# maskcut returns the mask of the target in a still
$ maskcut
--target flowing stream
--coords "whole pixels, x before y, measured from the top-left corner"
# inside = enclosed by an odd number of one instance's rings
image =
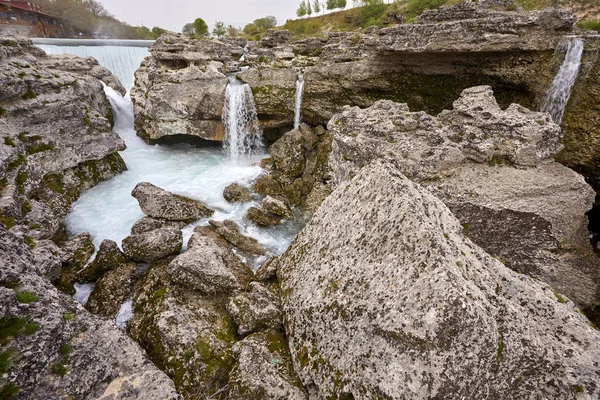
[[[299,129],[301,122],[301,108],[303,96],[304,86],[304,78],[301,71],[299,71],[296,86],[295,112],[294,121],[294,129]]]
[[[102,183],[87,191],[73,204],[65,222],[70,234],[90,233],[97,248],[103,239],[110,239],[120,245],[122,240],[129,235],[132,224],[144,216],[136,200],[130,194],[137,183],[144,181],[150,182],[166,190],[199,200],[217,212],[211,218],[217,220],[231,219],[241,225],[243,233],[256,239],[273,255],[283,253],[301,228],[300,224],[289,221],[271,229],[262,229],[245,222],[244,215],[251,206],[259,206],[260,198],[255,198],[252,202],[231,204],[225,201],[222,194],[225,187],[234,182],[249,187],[264,171],[256,164],[267,154],[262,144],[250,88],[233,79],[227,89],[228,109],[226,120],[228,142],[225,148],[201,148],[186,144],[169,146],[159,145],[149,145],[136,135],[133,124],[133,104],[128,94],[124,97],[109,87],[105,87],[105,92],[113,108],[115,123],[113,128],[126,143],[127,149],[120,153],[127,165],[128,170],[108,181]],[[133,83],[132,75],[144,55],[136,53],[138,57],[123,57],[132,50],[112,47],[108,49],[93,49],[107,56],[108,61],[100,61],[103,66],[128,74],[123,79],[130,83],[128,91]],[[195,222],[182,229],[184,236],[184,250],[195,226],[208,224],[208,218]],[[121,308],[116,322],[122,326],[131,314],[130,306],[126,302]],[[91,290],[91,285],[80,285],[76,298],[84,303]],[[253,260],[248,260],[255,269],[266,257]],[[77,47],[77,55],[89,54],[91,50]]]
[[[580,38],[571,38],[568,41],[564,60],[558,72],[554,78],[544,98],[541,111],[550,113],[553,119],[557,124],[561,124],[568,101],[571,95],[571,90],[577,78],[580,69],[584,46],[584,41]]]

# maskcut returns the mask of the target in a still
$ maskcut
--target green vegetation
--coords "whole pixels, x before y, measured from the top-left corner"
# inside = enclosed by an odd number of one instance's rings
[[[6,115],[7,111],[6,109],[1,106],[0,107],[0,118],[4,117]]]
[[[12,399],[19,394],[20,390],[17,385],[13,383],[9,383],[1,388],[0,391],[0,399],[6,400],[10,400]]]
[[[436,9],[446,4],[448,0],[410,0],[408,6],[408,17],[410,21],[415,18],[421,14],[425,11],[431,9]]]
[[[76,319],[76,315],[73,313],[70,312],[66,312],[62,314],[62,319],[65,321],[71,321]]]
[[[10,230],[15,224],[15,220],[13,217],[5,216],[0,214],[0,223],[6,228],[4,229]]]
[[[7,145],[14,147],[16,147],[16,145],[12,138],[8,137],[5,137],[4,139],[4,143]]]
[[[48,144],[43,144],[35,145],[35,144],[27,147],[27,150],[28,154],[34,154],[46,151],[55,150],[55,146]]]
[[[252,23],[246,25],[243,29],[243,33],[246,38],[250,40],[260,40],[265,33],[270,29],[276,28],[277,23],[277,19],[273,16],[268,16],[254,20]]]
[[[559,303],[563,304],[567,303],[566,299],[558,292],[553,290],[553,292]]]
[[[217,37],[220,38],[226,35],[227,33],[227,28],[226,28],[224,23],[220,21],[217,21],[212,31],[212,35]]]
[[[29,201],[25,201],[22,205],[21,207],[21,211],[23,216],[27,215],[32,209],[32,207]]]
[[[26,100],[33,99],[37,98],[37,94],[35,93],[29,88],[26,92],[27,93],[23,94],[22,99]]]
[[[4,345],[8,343],[16,337],[21,334],[27,336],[33,335],[35,333],[39,330],[39,325],[32,322],[28,322],[25,318],[19,317],[2,317],[0,320],[0,345]]]
[[[202,18],[198,18],[192,23],[185,24],[182,30],[182,33],[189,37],[200,38],[205,38],[209,36],[208,26]]]
[[[15,295],[16,299],[21,303],[27,304],[38,301],[40,299],[39,298],[35,293],[25,290],[15,293]]]
[[[0,374],[7,374],[10,369],[14,361],[14,360],[18,354],[17,350],[13,348],[8,348],[7,350],[0,352]]]
[[[503,358],[504,349],[505,347],[501,337],[498,339],[497,354],[497,361],[500,362],[501,362]]]
[[[600,32],[600,20],[582,20],[577,23],[577,26],[581,29],[585,31],[593,30],[599,32]]]
[[[574,393],[582,393],[584,391],[584,387],[581,385],[572,385],[572,389]]]
[[[24,163],[26,159],[24,154],[20,154],[17,158],[17,159],[13,161],[8,164],[7,169],[8,171],[12,171],[13,170]]]

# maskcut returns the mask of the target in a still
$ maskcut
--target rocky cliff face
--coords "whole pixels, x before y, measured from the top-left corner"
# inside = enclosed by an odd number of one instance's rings
[[[503,111],[498,105],[490,87],[475,87],[464,91],[451,110],[432,117],[422,112],[413,113],[403,104],[381,101],[367,109],[349,108],[332,119],[328,126],[333,135],[332,153],[329,158],[329,166],[336,185],[352,178],[374,159],[392,160],[404,175],[421,183],[442,199],[463,224],[466,235],[490,254],[497,256],[511,269],[541,279],[585,308],[592,308],[600,303],[600,261],[593,252],[588,237],[586,213],[594,202],[594,192],[578,174],[552,160],[553,155],[562,149],[560,128],[545,114],[533,112],[515,104]]]
[[[117,152],[124,149],[124,143],[112,129],[112,113],[100,79],[117,90],[123,90],[117,79],[93,59],[47,56],[27,39],[0,38],[0,137],[0,189],[2,196],[0,203],[0,315],[0,389],[2,398],[62,398],[66,397],[108,399],[180,399],[172,381],[149,361],[144,352],[111,321],[91,315],[71,297],[59,292],[50,281],[71,292],[74,277],[84,266],[95,249],[88,234],[69,240],[48,240],[59,231],[59,223],[81,192],[124,170],[125,164]]]
[[[278,262],[286,327],[296,371],[312,398],[415,398],[572,398],[593,399],[599,395],[597,358],[600,354],[600,336],[577,311],[573,304],[534,279],[513,272],[470,240],[465,229],[445,204],[420,185],[404,176],[390,163],[377,161],[359,171],[355,178],[340,185],[321,206],[310,222]]]
[[[167,34],[158,39],[150,50],[152,56],[146,59],[136,74],[136,84],[130,93],[134,104],[136,133],[149,143],[163,138],[180,135],[187,135],[211,141],[222,141],[225,135],[221,117],[225,99],[225,90],[228,82],[226,74],[232,66],[232,62],[239,59],[243,53],[242,47],[214,40],[192,40],[180,34]]]

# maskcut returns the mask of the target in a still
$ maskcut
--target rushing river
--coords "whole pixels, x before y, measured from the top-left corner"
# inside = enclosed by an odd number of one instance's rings
[[[144,216],[136,200],[131,196],[131,192],[137,183],[144,181],[150,182],[166,190],[200,200],[216,211],[212,218],[218,220],[230,219],[239,223],[244,233],[255,238],[272,254],[281,254],[288,246],[301,226],[290,221],[274,228],[262,229],[246,222],[244,216],[249,207],[259,205],[260,198],[248,203],[230,204],[223,199],[223,189],[232,182],[248,186],[264,171],[256,163],[267,155],[264,149],[252,154],[240,154],[234,158],[221,148],[200,148],[186,144],[168,146],[147,144],[136,135],[133,126],[133,105],[128,95],[124,97],[106,86],[105,91],[114,109],[115,121],[114,129],[127,144],[127,149],[120,153],[128,167],[127,171],[87,191],[72,205],[72,209],[64,221],[70,234],[90,232],[96,247],[105,239],[111,239],[119,244],[128,235],[134,222]],[[80,55],[88,55],[93,51],[104,56],[99,58],[99,63],[120,74],[133,74],[147,52],[146,48],[136,48],[112,46],[107,48],[99,47],[88,48],[80,46],[70,46],[67,51]],[[195,226],[208,224],[208,219],[197,221],[183,229],[185,246]],[[50,53],[65,54],[64,47],[43,45],[43,49]],[[129,90],[133,84],[133,76],[118,76]],[[144,50],[136,54],[132,49]],[[135,53],[137,57],[129,57]]]

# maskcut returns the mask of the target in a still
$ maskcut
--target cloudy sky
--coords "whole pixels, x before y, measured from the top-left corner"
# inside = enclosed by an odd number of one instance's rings
[[[216,21],[224,21],[226,25],[243,26],[258,18],[270,15],[276,16],[279,25],[284,23],[286,19],[295,18],[295,12],[298,7],[299,0],[100,0],[109,11],[119,19],[132,25],[139,25],[143,24],[148,27],[159,26],[166,29],[180,31],[185,23],[192,22],[197,17],[203,18],[210,27]]]

